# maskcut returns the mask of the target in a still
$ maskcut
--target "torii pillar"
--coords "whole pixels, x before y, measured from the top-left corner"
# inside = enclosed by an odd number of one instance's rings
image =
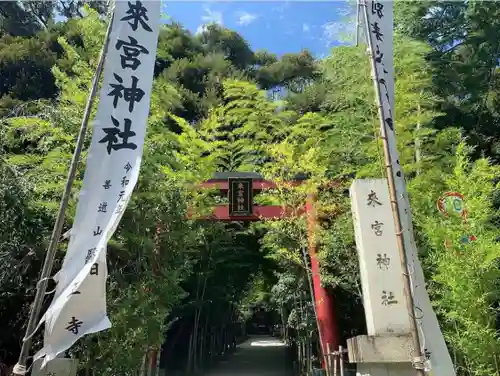
[[[306,208],[308,223],[308,237],[309,253],[311,264],[311,270],[317,320],[318,322],[321,345],[321,349],[323,354],[322,362],[323,368],[326,368],[325,360],[328,355],[329,349],[336,352],[340,344],[337,322],[337,318],[335,314],[334,300],[330,293],[322,286],[320,278],[320,267],[317,255],[319,245],[318,240],[316,235],[318,226],[319,226],[317,213],[315,208],[316,198],[316,194],[309,194],[306,203]]]

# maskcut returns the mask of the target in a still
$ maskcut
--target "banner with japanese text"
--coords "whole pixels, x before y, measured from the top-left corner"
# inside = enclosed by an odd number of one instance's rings
[[[44,357],[44,364],[69,348],[82,336],[104,330],[111,326],[106,310],[106,281],[107,277],[106,254],[107,243],[113,234],[129,201],[138,178],[148,117],[160,21],[161,1],[116,1],[106,59],[104,65],[103,80],[98,107],[93,124],[93,134],[87,160],[85,173],[67,252],[61,269],[55,277],[57,285],[53,302],[41,320],[45,322],[44,346],[35,356],[35,360]]]
[[[396,143],[394,115],[395,99],[395,86],[393,60],[393,1],[367,0],[365,4],[367,8],[368,18],[365,33],[371,40],[373,58],[375,62],[378,77],[377,88],[380,92],[385,130],[381,132],[386,135],[391,158],[403,234],[412,285],[412,292],[415,304],[415,310],[414,314],[417,319],[423,352],[427,359],[427,367],[431,369],[429,375],[441,375],[452,376],[456,374],[435,313],[433,309],[427,291],[423,271],[419,260],[417,247],[414,239],[411,213],[404,175],[400,163]]]

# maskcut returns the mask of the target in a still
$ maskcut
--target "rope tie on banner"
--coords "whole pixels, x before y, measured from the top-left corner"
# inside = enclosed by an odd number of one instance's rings
[[[421,308],[420,308],[416,306],[415,305],[415,310],[419,310],[421,312],[421,316],[418,316],[414,315],[411,311],[410,313],[411,317],[415,318],[417,320],[422,320],[424,316],[424,314]],[[422,338],[423,336],[423,330],[421,330],[422,332]]]
[[[33,365],[33,362],[27,369],[25,365],[23,365],[16,363],[12,369],[12,373],[16,375],[26,375],[31,369]],[[25,342],[30,339],[35,335],[42,325],[43,321],[41,320],[32,332],[24,337],[21,341]],[[47,277],[40,279],[37,283],[37,289],[39,289],[41,283],[50,280],[54,280],[54,278],[52,277]],[[44,293],[46,295],[50,294],[56,291],[56,287],[52,290]]]
[[[17,375],[25,375],[28,371],[25,366],[17,364],[13,367],[13,369],[12,373],[16,374]]]
[[[400,193],[398,198],[394,199],[396,200],[391,200],[392,203],[396,203],[396,202],[405,200],[405,196],[404,193]],[[391,165],[384,165],[385,168],[391,167]],[[384,138],[382,139],[387,139],[385,138]]]
[[[426,340],[424,335],[423,326],[421,322],[419,322],[418,325],[418,329],[421,334],[421,354],[423,354],[424,360],[424,368],[425,372],[429,372],[431,367],[430,360],[430,356],[431,354],[429,352],[429,357],[427,357],[426,347]],[[422,314],[421,319],[424,315],[422,310]]]
[[[24,337],[22,341],[24,342],[33,337],[40,328],[43,322],[44,321],[40,321],[33,331],[28,335]],[[40,279],[37,283],[37,289],[39,289],[42,282],[50,280],[54,280],[53,276]],[[53,290],[44,293],[47,295],[52,293],[56,291],[55,287]],[[18,366],[26,368],[25,367],[21,365]],[[27,371],[28,370],[23,371],[26,373]],[[23,374],[21,373],[16,373],[19,374]]]
[[[414,290],[411,276],[413,273],[413,271],[409,271],[409,267],[412,265],[407,264],[407,271],[404,271],[402,275],[409,276],[410,280],[410,292],[413,296],[414,294]]]
[[[407,267],[408,273],[402,273],[409,276],[410,282],[410,293],[414,296],[415,296],[414,291],[414,287],[412,275],[416,274],[415,273],[415,269],[414,264],[407,264]],[[416,305],[415,304],[414,309],[419,311],[421,312],[421,316],[417,316],[412,313],[414,312],[410,312],[410,316],[416,319],[416,320],[420,320],[424,318],[424,313],[422,309]],[[421,332],[423,341],[425,342],[423,328],[419,324],[419,328]],[[425,348],[425,343],[423,346],[424,350]]]
[[[41,326],[43,322],[41,319],[40,321],[33,331],[28,335],[24,337],[22,341],[24,342],[33,337]]]
[[[415,274],[415,268],[414,264],[407,264],[407,268],[409,272],[410,277]],[[412,291],[413,293],[413,283],[411,283]],[[413,282],[412,280],[409,282]]]
[[[17,364],[13,367],[12,372],[13,374],[20,375],[25,375],[31,371],[31,367],[32,368],[34,363],[32,363],[27,369],[26,366],[25,366]]]
[[[48,277],[40,279],[37,283],[37,289],[41,288],[40,287],[40,284],[45,281],[53,280],[55,281],[54,277]],[[56,288],[53,288],[55,289],[45,292],[45,295],[48,295],[56,291]]]
[[[425,357],[421,356],[417,356],[419,357],[414,357],[412,363],[414,368],[418,370],[425,370],[426,368],[426,361]]]

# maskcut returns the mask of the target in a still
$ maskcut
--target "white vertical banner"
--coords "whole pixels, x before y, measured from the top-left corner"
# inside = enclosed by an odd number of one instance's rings
[[[388,186],[386,179],[361,180],[356,179],[351,186],[350,191],[353,217],[359,261],[364,305],[368,334],[372,336],[381,335],[404,335],[410,333],[410,322],[405,299],[401,265]]]
[[[374,57],[377,64],[378,75],[379,79],[379,85],[381,88],[381,95],[388,106],[384,107],[387,111],[386,120],[390,117],[391,121],[394,117],[395,91],[393,53],[393,46],[394,42],[393,33],[393,1],[387,1],[367,0],[366,5],[368,9],[370,30],[365,30],[365,35],[371,37]],[[392,124],[385,122],[392,129]]]
[[[49,361],[72,346],[81,336],[107,329],[111,326],[106,310],[106,281],[107,277],[106,254],[107,243],[113,234],[129,201],[138,178],[148,117],[160,21],[161,1],[115,1],[110,40],[103,72],[103,82],[97,111],[93,124],[93,134],[87,160],[86,170],[67,252],[61,269],[55,278],[57,282],[56,292],[51,305],[42,319],[45,323],[44,347],[35,355],[35,359],[45,357],[42,367]]]
[[[414,315],[417,319],[418,328],[423,352],[426,356],[430,375],[441,376],[454,376],[456,373],[439,325],[436,315],[432,307],[426,288],[423,271],[418,258],[418,252],[414,238],[410,206],[403,172],[400,164],[395,135],[394,108],[394,92],[393,41],[393,1],[366,0],[368,19],[365,28],[366,34],[371,39],[372,49],[371,53],[375,62],[378,79],[377,88],[381,95],[383,117],[385,121],[385,132],[391,158],[399,210],[408,265],[410,273],[415,309]]]

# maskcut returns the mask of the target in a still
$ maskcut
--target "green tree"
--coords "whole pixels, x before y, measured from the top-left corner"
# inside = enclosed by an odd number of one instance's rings
[[[434,69],[434,92],[443,99],[442,107],[443,115],[434,119],[440,128],[446,127],[450,124],[459,124],[465,131],[471,145],[477,145],[475,157],[479,157],[483,152],[497,160],[498,156],[498,126],[499,116],[497,108],[498,94],[498,71],[497,62],[500,55],[500,45],[498,41],[499,25],[498,16],[500,9],[498,3],[477,1],[439,2],[400,2],[397,7],[396,20],[399,29],[407,35],[427,42],[433,47],[433,51],[428,53],[428,58]]]
[[[51,13],[53,9],[53,4],[50,2],[39,2],[29,1],[25,2],[19,1],[5,1],[0,4],[0,28],[1,34],[6,34],[17,37],[26,37],[33,36],[38,32],[47,27],[51,18]]]

